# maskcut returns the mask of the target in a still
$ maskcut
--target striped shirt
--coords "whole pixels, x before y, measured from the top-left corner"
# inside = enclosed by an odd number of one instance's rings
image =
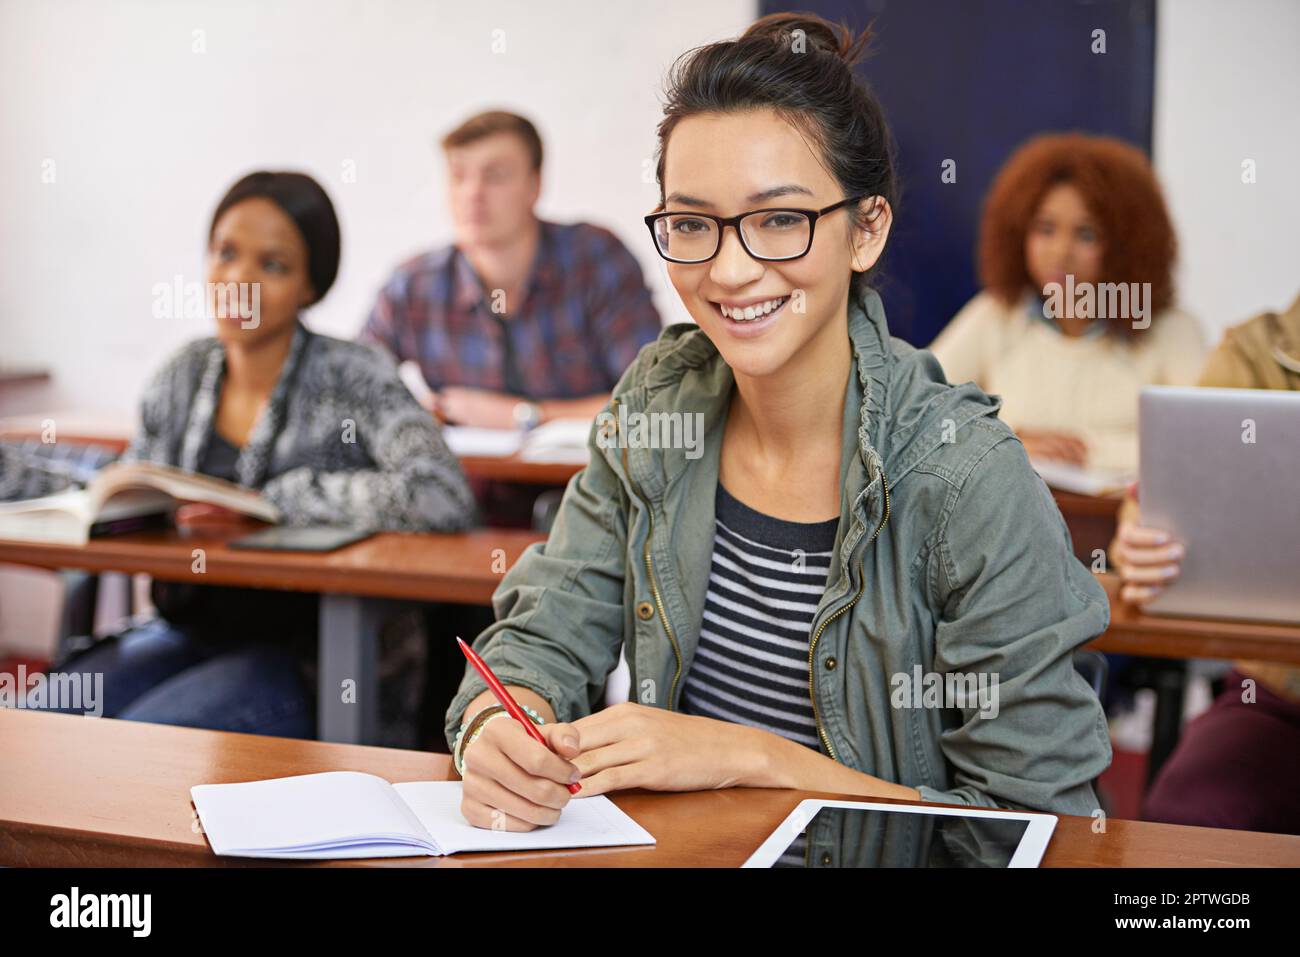
[[[716,493],[714,546],[698,645],[683,687],[682,712],[753,726],[820,750],[809,687],[810,630],[820,598],[825,589],[839,519],[805,524],[778,519],[757,511],[737,500],[719,482]],[[803,865],[805,839],[801,835],[780,858],[778,865]]]

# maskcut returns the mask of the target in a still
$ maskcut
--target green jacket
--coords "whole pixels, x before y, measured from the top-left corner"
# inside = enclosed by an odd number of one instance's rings
[[[1111,752],[1105,715],[1092,689],[1073,668],[1072,651],[1106,630],[1110,610],[1103,588],[1076,558],[1056,504],[1013,433],[996,415],[1001,402],[969,383],[950,387],[933,355],[890,337],[879,296],[871,290],[849,303],[848,327],[855,360],[844,403],[841,516],[827,584],[810,635],[810,689],[823,753],[854,769],[918,789],[926,801],[1090,815],[1098,807],[1090,782],[1109,765]],[[559,721],[573,721],[600,707],[606,680],[623,650],[631,672],[631,700],[676,711],[697,643],[710,568],[721,441],[734,377],[710,340],[693,324],[666,327],[623,374],[607,407],[614,429],[593,428],[588,466],[570,481],[549,539],[526,550],[493,595],[496,620],[474,645],[504,683],[528,687],[549,701]],[[904,685],[951,672],[997,680],[997,715],[967,700],[964,707],[898,707]],[[705,426],[702,449],[644,447],[617,431],[624,408],[631,423],[636,412],[700,412]],[[450,744],[468,703],[486,687],[469,668],[445,720]]]

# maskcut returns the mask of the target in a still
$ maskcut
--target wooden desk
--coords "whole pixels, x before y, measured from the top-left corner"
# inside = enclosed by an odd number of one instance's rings
[[[504,457],[464,456],[459,461],[467,476],[482,479],[527,484],[564,486],[578,472],[585,467],[585,463],[529,462],[516,455]]]
[[[0,441],[40,440],[45,434],[47,421],[54,424],[56,442],[80,445],[92,444],[107,448],[120,455],[128,446],[133,426],[129,418],[118,416],[106,417],[77,412],[52,412],[47,414],[7,417],[0,420]]]
[[[458,535],[383,533],[331,553],[273,552],[233,549],[224,543],[255,528],[251,525],[190,535],[176,530],[141,532],[92,540],[84,546],[41,544],[0,540],[0,562],[47,568],[145,573],[162,580],[320,593],[317,735],[324,741],[374,742],[378,727],[377,636],[392,600],[487,604],[502,576],[528,545],[545,537],[527,530],[481,529]],[[356,703],[342,703],[339,688],[344,680],[356,681]],[[194,572],[201,548],[205,571]]]
[[[1086,647],[1106,652],[1152,657],[1187,659],[1193,658],[1263,660],[1300,666],[1300,623],[1293,624],[1164,616],[1147,614],[1119,600],[1119,577],[1113,573],[1097,575],[1107,592],[1111,607],[1111,622],[1107,632]]]
[[[188,790],[195,784],[235,782],[332,770],[366,771],[394,781],[455,779],[447,755],[197,730],[123,721],[0,709],[0,767],[19,771],[5,776],[0,791],[0,866],[245,866],[259,862],[215,856],[207,849]],[[854,798],[847,795],[788,790],[740,788],[692,793],[620,792],[611,798],[658,839],[655,847],[478,853],[359,862],[364,866],[733,867],[740,865],[802,798]],[[1049,867],[1300,866],[1300,837],[1111,820],[1104,835],[1092,833],[1092,818],[1062,816],[1042,864]],[[287,862],[293,867],[348,866],[351,862]]]
[[[188,534],[174,529],[139,532],[93,539],[85,545],[61,545],[0,540],[0,562],[54,569],[69,568],[103,572],[145,573],[163,580],[299,591],[323,592],[364,597],[487,604],[503,573],[530,543],[545,540],[545,536],[525,529],[477,529],[461,534],[382,533],[330,553],[284,552],[233,549],[224,543],[261,527],[252,523],[221,531]],[[202,549],[207,569],[200,577],[193,570],[196,549]]]
[[[47,369],[35,367],[20,367],[0,366],[0,387],[14,385],[27,385],[50,381],[51,376]]]

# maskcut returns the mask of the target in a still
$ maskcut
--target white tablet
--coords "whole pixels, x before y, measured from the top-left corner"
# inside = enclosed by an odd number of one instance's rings
[[[742,866],[747,867],[829,867],[852,868],[875,867],[930,868],[947,867],[1038,867],[1058,819],[1052,814],[985,809],[809,799],[802,801]]]

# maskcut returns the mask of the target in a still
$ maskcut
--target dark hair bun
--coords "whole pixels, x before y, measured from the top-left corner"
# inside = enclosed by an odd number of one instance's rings
[[[879,101],[851,67],[864,54],[870,31],[855,35],[850,28],[808,13],[775,13],[758,19],[740,38],[715,42],[687,51],[670,67],[665,86],[664,119],[659,123],[656,174],[663,205],[666,155],[670,135],[679,121],[688,116],[770,109],[797,127],[820,150],[821,158],[846,197],[878,197],[896,212],[899,199],[894,144]],[[875,218],[862,203],[851,210],[855,227],[869,229]],[[853,274],[853,287],[859,290],[869,282],[873,269]]]
[[[757,20],[746,30],[740,39],[765,38],[799,53],[813,51],[832,54],[851,67],[864,57],[871,35],[869,28],[856,35],[845,23],[835,24],[813,13],[781,12],[767,15]]]

